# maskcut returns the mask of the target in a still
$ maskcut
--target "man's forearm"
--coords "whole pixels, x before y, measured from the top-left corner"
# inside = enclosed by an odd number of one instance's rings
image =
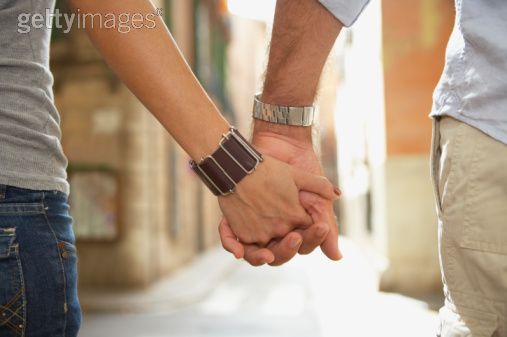
[[[335,41],[342,27],[341,23],[325,8],[316,0],[278,0],[277,3],[267,70],[262,97],[262,101],[278,105],[295,106],[308,106],[313,104],[323,67]],[[296,139],[307,140],[311,135],[311,128],[283,126],[260,121],[255,121],[255,132],[270,131],[285,134]]]

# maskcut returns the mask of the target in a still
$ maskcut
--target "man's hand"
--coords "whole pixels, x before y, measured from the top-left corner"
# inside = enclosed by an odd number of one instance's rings
[[[299,191],[306,191],[315,193],[324,198],[330,200],[334,199],[333,185],[324,177],[307,173],[266,155],[263,162],[258,167],[256,171],[245,177],[237,186],[234,194],[219,198],[219,203],[222,211],[236,237],[244,244],[254,244],[264,247],[273,240],[282,238],[295,229],[304,229],[309,227],[313,222],[310,216],[301,205],[299,199]]]
[[[300,202],[312,219],[313,225],[305,230],[299,230],[292,232],[279,241],[273,241],[265,248],[254,245],[243,245],[237,241],[236,237],[229,227],[227,221],[223,221],[220,225],[220,234],[224,248],[232,253],[238,258],[243,258],[252,265],[257,266],[267,263],[274,266],[280,265],[292,259],[297,253],[304,254],[310,254],[318,245],[331,260],[338,260],[342,257],[338,247],[338,229],[333,209],[332,200],[322,198],[315,194],[301,191],[299,195]],[[261,152],[274,157],[307,172],[322,175],[322,169],[311,143],[311,135],[305,135],[303,130],[286,127],[288,132],[299,132],[299,135],[291,134],[294,138],[289,137],[270,131],[261,131],[263,127],[258,127],[262,122],[256,121],[253,143]],[[335,199],[341,192],[335,190]]]
[[[309,106],[314,102],[320,76],[327,57],[342,27],[341,23],[317,1],[295,0],[277,0],[275,16],[272,33],[268,64],[261,101],[272,104],[288,106]],[[292,232],[290,237],[278,242],[270,243],[269,250],[251,246],[240,247],[231,235],[223,243],[225,248],[233,251],[237,249],[236,256],[243,257],[249,262],[256,265],[262,262],[278,265],[287,261],[298,252],[288,244],[298,233],[304,241],[298,249],[302,253],[309,253],[322,242],[321,246],[324,253],[334,261],[341,257],[337,244],[338,232],[331,201],[325,201],[311,194],[300,193],[300,201],[312,217],[314,224],[304,232]],[[305,171],[322,175],[322,169],[312,147],[311,128],[305,127],[292,127],[284,125],[255,121],[254,144],[264,153]],[[230,234],[225,222],[221,224],[221,233]],[[321,228],[324,236],[320,238]],[[323,223],[327,225],[328,234]]]
[[[254,131],[253,143],[261,152],[276,158],[306,172],[320,175],[324,174],[319,160],[314,151],[310,137],[288,136],[270,131],[265,131],[264,122],[256,121],[256,127]],[[328,200],[321,198],[317,195],[308,193],[300,193],[300,202],[306,210],[312,217],[314,222],[325,223],[329,225],[329,233],[323,241],[321,247],[323,252],[332,260],[338,260],[341,256],[338,246],[338,228],[333,208],[333,200]],[[311,240],[305,244],[305,239],[299,251],[302,254],[307,254],[313,251],[316,247]],[[340,196],[341,192],[337,188],[334,192],[336,196]],[[291,133],[290,129],[295,127],[284,127]]]

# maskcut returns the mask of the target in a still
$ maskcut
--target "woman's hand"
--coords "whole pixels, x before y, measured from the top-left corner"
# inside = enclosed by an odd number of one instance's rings
[[[264,156],[264,160],[253,173],[244,178],[237,186],[233,194],[219,198],[220,207],[232,231],[242,244],[255,244],[263,248],[272,240],[282,238],[295,229],[306,229],[314,222],[311,217],[300,204],[298,192],[303,191],[314,193],[327,200],[333,200],[335,196],[332,184],[324,177],[308,173],[268,156]]]

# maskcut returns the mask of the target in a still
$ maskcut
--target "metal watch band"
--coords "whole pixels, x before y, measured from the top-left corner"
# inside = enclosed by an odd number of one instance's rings
[[[190,164],[192,168],[213,194],[225,196],[233,192],[237,184],[247,175],[252,173],[263,160],[262,155],[251,146],[239,132],[235,128],[231,127],[229,132],[223,135],[218,148],[213,154],[203,159],[198,163],[192,160]]]
[[[253,118],[262,120],[273,123],[295,126],[309,126],[313,125],[314,119],[316,114],[316,110],[314,106],[302,107],[297,107],[281,106],[260,102],[260,95],[256,95],[254,98],[253,114]]]

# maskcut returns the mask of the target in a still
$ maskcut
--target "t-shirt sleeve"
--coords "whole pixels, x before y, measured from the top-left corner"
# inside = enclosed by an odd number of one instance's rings
[[[357,19],[363,10],[366,6],[370,0],[319,0],[319,2],[329,10],[344,26],[348,27],[352,25]]]

